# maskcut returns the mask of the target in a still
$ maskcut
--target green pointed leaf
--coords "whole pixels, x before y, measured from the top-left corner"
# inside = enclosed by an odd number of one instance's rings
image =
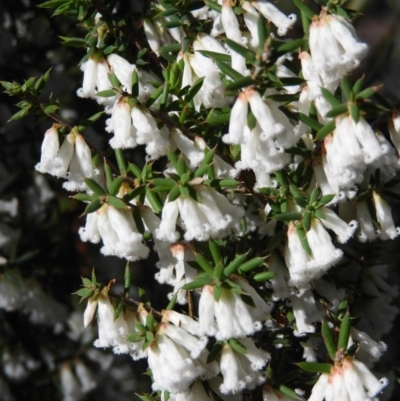
[[[236,188],[240,183],[237,181],[233,179],[221,179],[219,182],[219,186],[222,188]]]
[[[83,213],[84,215],[95,212],[96,211],[100,208],[102,207],[102,203],[100,199],[95,199],[95,200],[88,204],[88,205],[85,209],[84,213]]]
[[[274,218],[279,221],[288,222],[292,221],[301,220],[303,214],[294,212],[295,213],[291,213],[279,214],[274,215]]]
[[[217,264],[216,265],[222,261],[222,258],[220,248],[219,246],[214,240],[210,239],[209,242],[209,248],[215,264]]]
[[[321,194],[321,191],[319,187],[316,187],[312,192],[310,196],[310,200],[309,203],[312,204],[317,201]]]
[[[227,91],[236,91],[244,87],[247,87],[252,85],[256,83],[256,82],[251,76],[247,76],[242,79],[237,80],[234,82],[227,85],[226,88]]]
[[[217,3],[216,1],[210,0],[204,0],[204,3],[213,10],[218,12],[221,13],[222,11],[222,6]]]
[[[336,347],[331,330],[327,322],[323,321],[322,323],[321,330],[321,334],[330,358],[334,361],[336,357],[336,351],[337,351]]]
[[[231,78],[235,81],[239,80],[244,78],[244,76],[236,71],[232,68],[223,62],[219,61],[220,60],[215,60],[216,63],[220,70],[225,74]]]
[[[226,44],[234,51],[239,54],[243,57],[248,61],[252,63],[254,63],[257,61],[256,54],[251,50],[229,39],[226,39]]]
[[[323,363],[322,363],[301,362],[296,364],[303,370],[308,372],[323,373],[330,374],[333,366],[331,364]]]
[[[127,341],[132,342],[138,342],[143,340],[143,337],[141,336],[137,333],[133,333],[128,336]]]
[[[331,105],[334,108],[342,104],[341,100],[339,99],[328,90],[324,88],[321,88],[321,92],[324,97]]]
[[[116,158],[118,167],[121,175],[126,175],[127,171],[127,167],[124,154],[123,153],[122,149],[115,149],[114,151]]]
[[[307,210],[307,211],[304,212],[303,217],[303,221],[302,219],[303,226],[306,232],[308,232],[310,230],[311,226],[311,212]]]
[[[215,285],[213,288],[213,292],[214,300],[218,302],[220,299],[222,295],[222,287],[220,286]]]
[[[138,291],[139,297],[141,301],[142,302],[148,305],[150,305],[150,301],[148,296],[145,290],[139,287],[138,286]],[[145,327],[144,330],[145,331],[146,331]]]
[[[331,109],[326,115],[326,117],[332,118],[345,113],[348,113],[348,107],[347,103],[345,103]]]
[[[355,96],[358,98],[356,99],[368,99],[375,95],[375,94],[377,91],[377,87],[369,87],[371,88],[367,88],[357,94],[359,95]]]
[[[129,263],[129,261],[126,265],[125,269],[124,278],[124,291],[125,295],[129,294],[131,283],[131,269]]]
[[[203,288],[206,285],[210,285],[213,281],[211,277],[207,276],[203,276],[196,278],[196,280],[192,282],[185,284],[182,288],[182,289],[187,290],[194,290],[199,288]]]
[[[161,86],[155,90],[146,102],[146,107],[148,107],[148,108],[153,105],[155,101],[159,98],[164,91],[164,85]]]
[[[140,186],[134,189],[123,197],[124,202],[128,203],[132,200],[139,196],[144,192],[146,187],[143,185]]]
[[[73,293],[79,296],[83,298],[81,299],[84,299],[91,296],[94,292],[95,291],[91,288],[82,288],[77,291],[77,292]]]
[[[173,309],[175,306],[177,302],[178,294],[179,296],[179,291],[177,291],[173,296],[168,304],[166,308],[166,310],[173,310]]]
[[[229,339],[228,342],[229,346],[235,351],[241,354],[247,354],[247,350],[245,346],[242,343],[235,339]]]
[[[246,260],[248,255],[247,254],[240,255],[238,256],[229,263],[228,266],[226,266],[224,270],[224,274],[226,277],[230,277],[231,275],[236,273],[240,265],[242,265]]]
[[[296,231],[304,250],[305,250],[310,257],[312,254],[312,252],[307,239],[305,230],[304,229],[302,225],[303,224],[297,224],[296,227]]]
[[[146,317],[146,324],[147,328],[152,332],[157,322],[156,321],[153,315],[154,314],[149,313]]]
[[[255,275],[254,275],[253,279],[258,282],[264,282],[270,280],[275,277],[275,273],[274,272],[266,271],[267,272],[258,273]]]
[[[118,209],[127,209],[127,206],[123,200],[119,198],[109,195],[107,198],[107,203],[112,206]]]
[[[194,83],[185,97],[185,101],[188,102],[190,102],[200,90],[202,87],[204,81],[204,77],[200,78],[198,78],[195,83]]]
[[[315,15],[315,13],[304,3],[300,0],[294,0],[294,4],[299,8],[300,12],[301,10],[311,21]]]
[[[359,122],[360,116],[360,111],[359,107],[355,104],[351,104],[350,109],[350,114],[353,120],[357,123]]]
[[[322,196],[320,200],[319,199],[319,203],[323,204],[323,205],[327,204],[332,201],[335,197],[337,195],[333,194],[330,194],[332,195],[328,195]]]
[[[122,311],[124,306],[124,302],[123,299],[120,299],[117,304],[116,308],[114,310],[114,320],[116,320],[119,316]]]
[[[112,89],[107,89],[109,90],[104,90],[96,93],[95,96],[100,97],[111,97],[116,96],[116,92]]]
[[[334,131],[334,130],[336,127],[335,121],[333,120],[331,121],[318,131],[315,137],[316,140],[320,140],[324,139],[327,135]]]
[[[199,50],[198,52],[203,55],[203,56],[208,57],[217,61],[231,63],[231,57],[230,55],[214,52],[203,50]]]
[[[306,42],[305,39],[293,39],[295,40],[290,40],[287,42],[281,45],[277,48],[277,51],[280,52],[286,53],[296,51],[304,46]]]
[[[159,195],[155,192],[151,190],[148,188],[146,188],[146,197],[150,204],[156,214],[160,212],[162,209],[162,204],[160,200]]]
[[[115,195],[118,193],[121,186],[124,181],[124,177],[121,176],[112,181],[110,185],[108,185],[108,191],[110,195]]]
[[[168,201],[171,202],[172,202],[178,198],[181,194],[180,190],[180,186],[179,185],[175,185],[170,191],[168,195]]]
[[[305,124],[316,131],[317,131],[321,130],[324,126],[313,118],[301,113],[298,113],[299,119]]]
[[[90,202],[96,199],[97,199],[97,197],[92,195],[88,195],[87,193],[79,193],[71,197],[79,201]]]
[[[341,323],[338,342],[338,349],[342,349],[346,350],[347,349],[351,328],[351,323],[350,314],[347,312],[343,318]]]
[[[350,100],[351,98],[352,89],[350,85],[349,79],[345,76],[343,76],[341,82],[341,87],[344,94],[347,99]]]
[[[197,262],[204,272],[211,276],[212,276],[213,272],[213,267],[204,256],[198,253],[195,253],[195,257]]]
[[[264,257],[256,257],[244,263],[239,267],[239,271],[243,272],[247,272],[252,270],[258,267],[263,263],[264,263],[265,259]]]
[[[262,15],[263,14],[259,14],[257,22],[257,27],[259,39],[259,45],[257,50],[257,54],[261,55],[264,53],[265,49],[265,44],[267,39],[269,35],[267,28],[267,24],[266,21]]]
[[[230,120],[230,111],[227,113],[218,113],[213,110],[212,109],[212,113],[209,114],[206,119],[205,122],[211,125],[216,126],[222,125],[224,124],[228,124]]]

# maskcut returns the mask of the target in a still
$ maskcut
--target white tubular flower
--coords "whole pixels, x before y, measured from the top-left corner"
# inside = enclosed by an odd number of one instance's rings
[[[360,42],[353,27],[347,20],[342,17],[334,15],[328,15],[324,14],[317,20],[313,21],[310,27],[310,49],[313,62],[317,71],[321,76],[325,84],[337,83],[341,77],[357,67],[367,51],[367,45]]]
[[[246,10],[246,12],[243,17],[244,17],[244,21],[247,27],[251,34],[252,39],[251,40],[251,46],[256,50],[259,45],[258,20],[259,16],[259,15],[257,11],[252,5],[249,1],[245,1],[242,5],[242,8]]]
[[[42,173],[48,173],[53,175],[55,167],[57,167],[56,162],[57,155],[59,150],[58,128],[61,127],[57,124],[53,124],[53,126],[49,129],[45,133],[41,148],[41,158],[39,163],[35,167],[36,170]]]
[[[295,14],[290,14],[288,17],[284,14],[268,1],[264,0],[253,0],[252,3],[260,12],[265,18],[273,23],[278,29],[278,35],[282,36],[286,34],[288,29],[289,29],[293,26],[297,19]]]
[[[195,145],[193,141],[183,135],[181,131],[177,129],[173,129],[170,133],[170,140],[181,152],[189,162],[189,168],[193,169],[197,168],[204,158],[204,152],[198,149]],[[175,150],[172,147],[171,150]]]
[[[156,121],[148,110],[142,110],[136,106],[131,109],[132,123],[136,130],[136,140],[138,144],[145,144],[146,146],[147,160],[154,160],[166,154],[168,146],[168,140],[164,136],[164,129],[159,130]]]
[[[346,195],[344,191],[338,191],[332,188],[328,180],[324,170],[322,164],[318,162],[314,162],[312,166],[314,172],[317,185],[321,190],[323,196],[327,195],[331,195],[335,194],[335,197],[326,205],[330,205],[346,201]]]
[[[214,298],[214,287],[210,286],[204,286],[202,292],[199,304],[199,321],[201,329],[201,333],[211,336],[215,336],[219,340],[226,340],[232,338],[244,337],[252,334],[263,327],[259,319],[264,319],[271,308],[265,302],[260,310],[245,304],[239,295],[229,290],[223,288],[221,298],[216,302]],[[254,294],[248,294],[256,301]]]
[[[217,238],[223,236],[227,230],[232,228],[244,216],[244,210],[231,204],[225,196],[213,189],[202,185],[192,186],[201,198],[201,204],[190,197],[181,196],[172,202],[167,202],[163,209],[162,216],[162,220],[159,228],[156,232],[156,238],[164,241],[175,242],[178,238],[175,231],[175,225],[179,213],[181,220],[181,224],[185,231],[184,238],[188,241],[195,239],[201,241],[205,241],[211,238]]]
[[[307,254],[302,245],[299,237],[296,231],[295,225],[293,223],[289,223],[287,234],[288,238],[288,241],[285,247],[284,258],[285,256],[285,263],[289,271],[290,278],[289,284],[292,284],[297,287],[297,286],[302,285],[302,286],[310,281],[310,276],[307,270],[307,266],[310,260],[310,258]]]
[[[127,312],[125,317],[125,313],[122,311],[116,319],[114,319],[114,308],[111,303],[108,296],[108,290],[104,289],[100,294],[98,298],[97,318],[98,320],[98,338],[94,341],[93,345],[98,348],[105,348],[112,347],[115,354],[134,353],[141,344],[127,341],[128,336],[134,331],[134,326],[136,322],[129,322],[132,318],[131,313]]]
[[[239,44],[244,45],[238,21],[232,7],[232,0],[223,0],[222,6],[221,17],[221,22],[226,34],[227,38]],[[238,72],[244,75],[247,75],[246,61],[244,57],[232,49],[231,54],[231,67]]]
[[[223,136],[223,142],[230,144],[244,144],[244,136],[243,136],[245,128],[247,125],[248,103],[247,94],[241,91],[231,111],[229,126],[229,132]]]
[[[113,106],[111,119],[108,128],[107,126],[107,131],[114,131],[114,136],[109,142],[111,147],[115,149],[121,148],[122,149],[129,148],[133,148],[137,146],[136,137],[136,128],[132,125],[131,112],[131,108],[127,101],[127,99],[121,96],[120,96]]]
[[[356,136],[355,131],[356,125],[350,116],[340,116],[336,118],[336,128],[332,136],[327,136],[324,142],[326,153],[326,158],[322,157],[324,169],[329,182],[333,188],[343,189],[352,187],[357,183],[361,182],[364,178],[363,174],[366,168],[366,158]]]
[[[382,341],[378,342],[373,340],[367,333],[360,331],[352,327],[351,330],[348,347],[352,345],[356,340],[359,344],[356,354],[357,358],[367,366],[372,367],[382,356],[387,349],[387,345]]]
[[[299,125],[295,126],[292,125],[287,117],[278,109],[277,105],[272,102],[265,102],[261,97],[259,93],[251,88],[246,89],[247,98],[250,104],[251,110],[258,122],[262,130],[261,140],[264,141],[275,138],[278,147],[287,148],[293,146],[299,140],[302,133]]]
[[[307,333],[311,333],[315,332],[315,326],[312,324],[321,320],[321,314],[318,310],[312,291],[308,290],[303,291],[300,293],[294,294],[289,297],[289,304],[293,307],[293,312],[296,322],[296,330],[294,330],[294,334],[299,337],[303,336]]]
[[[160,329],[156,334],[154,340],[147,349],[149,366],[152,371],[153,379],[152,387],[154,391],[168,391],[172,393],[176,393],[182,391],[186,391],[192,382],[205,373],[205,370],[199,361],[190,357],[190,352],[189,345],[181,340],[183,338],[170,339],[164,331],[168,325],[164,323],[160,325]]]
[[[313,388],[312,391],[311,395],[308,401],[323,401],[325,397],[325,392],[327,391],[327,387],[330,386],[329,379],[329,374],[323,373],[322,373]]]
[[[205,336],[198,338],[195,337],[181,327],[166,323],[162,323],[159,330],[167,335],[171,340],[180,345],[184,347],[189,352],[192,359],[197,359],[206,347],[208,340],[209,339]]]
[[[307,232],[306,236],[312,252],[312,256],[307,265],[307,275],[313,279],[318,279],[329,270],[329,268],[336,264],[343,257],[343,252],[332,244],[331,238],[318,219],[312,219],[310,230]],[[301,277],[298,278],[290,276],[294,281],[301,280]],[[337,218],[345,224],[343,221]]]
[[[358,226],[356,219],[352,221],[348,224],[343,220],[334,212],[330,209],[324,206],[322,206],[319,210],[324,214],[325,218],[320,220],[325,227],[334,231],[337,236],[340,243],[346,243],[353,235]]]
[[[176,223],[179,213],[179,208],[177,200],[171,201],[167,200],[163,207],[161,221],[160,225],[155,234],[157,239],[164,241],[172,243],[178,241],[179,235],[176,229]]]
[[[130,94],[132,93],[132,76],[137,66],[131,64],[126,60],[120,56],[116,54],[112,54],[107,57],[107,61],[115,75],[116,75],[118,79],[121,83],[124,91]]]
[[[380,226],[380,231],[379,235],[382,240],[385,240],[389,238],[392,239],[396,238],[400,233],[400,228],[395,226],[393,220],[392,214],[389,206],[385,200],[377,193],[373,191],[373,199],[375,207],[377,219]]]
[[[79,233],[80,237],[83,242],[88,242],[96,243],[100,242],[101,237],[98,229],[97,220],[97,213],[91,213],[86,216],[86,222],[85,227],[83,227],[79,228]]]
[[[159,54],[158,50],[160,47],[160,38],[156,29],[150,19],[145,18],[143,22],[144,31],[148,42],[150,47],[157,56],[159,56]]]
[[[366,201],[356,202],[356,214],[359,227],[358,239],[362,242],[371,241],[375,240],[379,236],[375,231],[374,225],[367,205]]]
[[[97,297],[92,296],[88,298],[88,302],[84,312],[83,318],[84,326],[85,328],[89,326],[93,319],[96,311],[97,309],[98,301]]]
[[[115,232],[119,242],[115,246],[114,253],[115,255],[126,259],[132,261],[143,259],[146,259],[149,253],[149,248],[142,243],[144,237],[137,230],[137,228],[130,210],[124,210],[118,209],[108,204],[107,212],[111,227]]]
[[[232,0],[223,0],[222,5],[221,18],[221,22],[225,31],[227,38],[236,42],[236,43],[242,44],[242,35],[240,30],[238,21],[232,7]]]
[[[228,53],[221,43],[215,38],[208,35],[202,32],[197,35],[198,39],[205,50],[214,52],[227,55]]]
[[[79,97],[86,98],[94,98],[96,91],[96,84],[98,68],[98,64],[99,60],[94,54],[86,62],[81,65],[81,70],[84,72],[82,88],[78,89],[77,94]]]
[[[392,118],[389,122],[389,128],[390,138],[393,144],[397,151],[397,153],[400,153],[400,112],[396,110],[396,111],[393,112]]]
[[[373,398],[381,392],[388,384],[388,380],[385,378],[378,380],[363,363],[351,357],[347,357],[343,360],[341,369],[337,368],[337,375],[343,374],[345,385],[348,395],[351,400],[358,400],[362,401],[366,399]],[[330,376],[334,375],[336,372],[334,371]]]
[[[270,358],[270,356],[267,352],[257,349],[251,339],[247,338],[244,338],[239,341],[246,349],[246,353],[241,354],[237,352],[226,343],[222,349],[220,364],[221,371],[223,378],[223,382],[219,388],[222,394],[238,393],[245,388],[252,389],[265,381],[265,378],[260,371],[265,365]]]

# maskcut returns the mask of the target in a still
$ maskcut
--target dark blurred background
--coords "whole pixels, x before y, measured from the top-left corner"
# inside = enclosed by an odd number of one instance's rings
[[[34,183],[33,167],[40,159],[40,147],[44,133],[52,123],[48,121],[38,122],[34,115],[18,121],[7,122],[17,110],[14,104],[18,101],[0,92],[0,199],[9,199],[15,195],[20,199],[19,216],[23,232],[18,249],[20,253],[34,249],[39,253],[20,269],[29,276],[31,268],[61,301],[71,305],[70,294],[78,289],[81,276],[89,276],[94,265],[100,281],[123,277],[125,263],[118,258],[100,256],[99,247],[80,242],[77,229],[84,224],[84,218],[79,217],[83,210],[83,204],[69,198],[69,194],[61,189],[61,181],[49,176],[45,178],[55,195],[42,219],[35,220],[28,211],[33,210],[35,201],[26,190]],[[21,82],[32,76],[41,76],[52,66],[50,80],[43,95],[45,101],[52,93],[53,99],[59,99],[62,106],[60,110],[61,116],[73,124],[98,112],[100,107],[93,101],[81,99],[76,96],[76,90],[81,86],[82,74],[77,64],[84,54],[82,49],[62,47],[57,36],[79,36],[84,32],[74,21],[64,17],[51,17],[53,11],[35,7],[41,2],[26,0],[0,0],[0,80]],[[360,39],[370,45],[370,52],[360,67],[352,76],[354,80],[364,74],[366,85],[382,84],[381,93],[393,106],[400,102],[400,0],[353,0],[346,3],[347,7],[357,10],[361,15],[354,21]],[[159,286],[152,278],[157,269],[153,266],[157,258],[153,257],[132,267],[133,280],[136,286],[144,288],[148,291],[156,308],[165,305],[165,294],[171,289]],[[400,369],[400,345],[399,340],[400,320],[397,318],[393,332],[382,339],[389,345],[389,350],[384,357],[382,365]],[[392,241],[382,251],[392,265],[393,283],[399,284],[399,241]],[[109,138],[104,129],[104,119],[101,119],[84,133],[98,148],[104,148]],[[140,11],[142,2],[135,0],[122,0],[118,12]],[[291,0],[280,0],[276,5],[286,13],[297,12]],[[139,377],[133,387],[137,393],[142,391],[148,381],[142,375],[132,372],[133,377]],[[142,154],[138,151],[131,155],[139,165],[143,163]],[[399,205],[393,205],[396,222],[400,223]],[[14,382],[12,386],[23,400],[26,395]],[[400,397],[398,388],[391,397],[391,401],[398,401]],[[91,399],[106,399],[104,393],[97,392]],[[52,394],[43,394],[42,400],[52,400]],[[298,36],[300,29],[294,29],[289,36]],[[129,358],[121,358],[121,364],[129,363]],[[46,277],[51,270],[53,278]],[[126,392],[132,396],[133,389]],[[138,371],[143,371],[143,365]]]

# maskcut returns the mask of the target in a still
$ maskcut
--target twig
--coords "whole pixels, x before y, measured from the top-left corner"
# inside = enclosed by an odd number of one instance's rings
[[[110,291],[108,294],[110,297],[118,299],[122,299],[124,303],[129,304],[127,305],[143,306],[148,312],[158,316],[160,318],[164,317],[163,316],[160,312],[153,308],[149,305],[145,304],[130,297],[126,297],[124,294],[118,295]]]

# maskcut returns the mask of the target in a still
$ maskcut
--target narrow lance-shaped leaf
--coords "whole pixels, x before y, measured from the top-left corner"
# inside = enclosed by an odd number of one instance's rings
[[[256,268],[262,264],[265,260],[265,258],[263,257],[256,257],[244,263],[239,267],[239,271],[246,272],[247,272]]]
[[[224,270],[224,275],[227,277],[229,277],[237,271],[240,265],[242,265],[246,260],[248,255],[247,254],[240,255],[238,256],[227,265]]]
[[[305,362],[301,362],[296,364],[303,370],[308,372],[323,373],[329,374],[331,373],[332,365],[325,363],[317,363]]]
[[[343,318],[341,323],[338,342],[338,349],[342,349],[346,350],[347,348],[349,338],[350,334],[351,326],[350,314],[347,312]]]
[[[196,80],[196,81],[190,89],[186,96],[185,95],[185,100],[186,102],[190,102],[200,90],[202,86],[204,81],[204,77]]]
[[[322,323],[321,330],[321,334],[330,358],[334,361],[336,356],[336,351],[337,351],[331,330],[327,322],[323,321]]]
[[[316,140],[320,140],[324,139],[327,135],[334,131],[336,125],[334,120],[331,121],[318,131],[315,137]]]
[[[97,195],[104,195],[106,192],[97,182],[89,178],[85,178],[85,182],[88,187]]]
[[[125,268],[124,279],[124,294],[127,295],[129,294],[131,283],[131,269],[128,261]]]

